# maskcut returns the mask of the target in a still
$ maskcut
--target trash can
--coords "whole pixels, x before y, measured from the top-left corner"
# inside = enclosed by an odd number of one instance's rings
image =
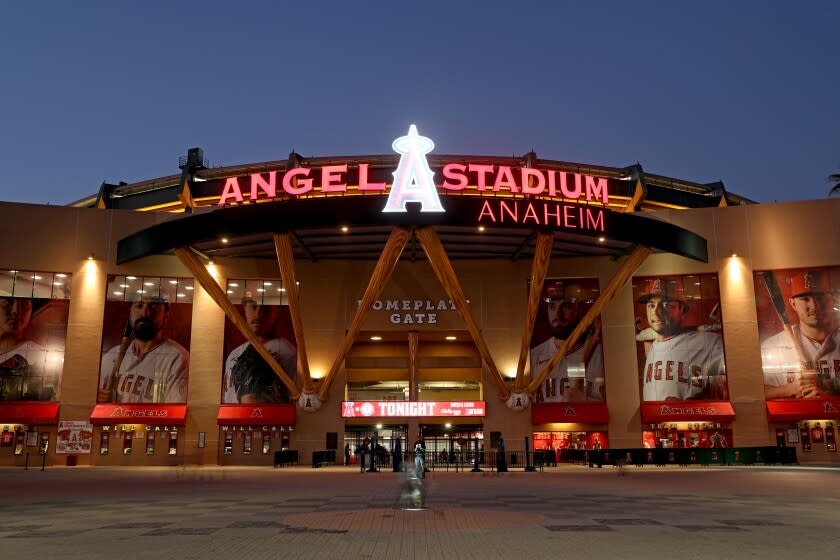
[[[76,466],[77,464],[77,460],[78,456],[76,455],[67,455],[66,458],[66,466],[71,467]]]

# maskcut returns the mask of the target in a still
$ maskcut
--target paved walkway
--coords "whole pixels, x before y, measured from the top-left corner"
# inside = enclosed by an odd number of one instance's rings
[[[430,473],[424,482],[425,510],[404,509],[413,502],[403,495],[410,482],[402,472],[365,473],[340,467],[313,468],[53,468],[45,470],[1,469],[0,512],[0,558],[188,558],[239,560],[254,558],[478,558],[681,558],[835,559],[840,543],[840,470],[799,467],[654,468],[596,469],[567,465],[537,473]]]

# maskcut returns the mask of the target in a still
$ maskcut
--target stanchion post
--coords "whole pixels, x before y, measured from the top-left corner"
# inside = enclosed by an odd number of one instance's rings
[[[536,472],[536,468],[533,465],[531,461],[530,440],[530,436],[525,436],[525,455],[526,459],[525,472]]]

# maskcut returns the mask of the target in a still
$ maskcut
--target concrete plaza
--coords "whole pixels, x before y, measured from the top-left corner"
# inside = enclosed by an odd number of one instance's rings
[[[403,472],[362,473],[350,467],[234,468],[95,468],[1,469],[0,514],[0,556],[75,559],[108,558],[215,558],[241,560],[255,558],[446,558],[469,559],[500,558],[691,558],[834,559],[840,546],[840,469],[793,467],[588,468],[580,465],[565,465],[536,473],[432,472],[425,478],[426,510],[402,510],[401,490],[407,482]]]

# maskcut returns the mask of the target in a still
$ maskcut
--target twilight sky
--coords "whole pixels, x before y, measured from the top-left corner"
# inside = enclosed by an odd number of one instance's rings
[[[520,155],[532,149],[542,158],[612,166],[640,163],[647,172],[700,182],[724,181],[728,190],[760,202],[823,198],[831,187],[828,175],[840,171],[840,3],[835,0],[793,1],[614,2],[458,1],[228,2],[214,1],[37,1],[0,4],[0,200],[64,204],[97,192],[102,181],[136,181],[178,173],[177,157],[200,145],[213,166],[284,159],[292,149],[305,156],[385,154],[411,123],[436,142],[436,154]]]

